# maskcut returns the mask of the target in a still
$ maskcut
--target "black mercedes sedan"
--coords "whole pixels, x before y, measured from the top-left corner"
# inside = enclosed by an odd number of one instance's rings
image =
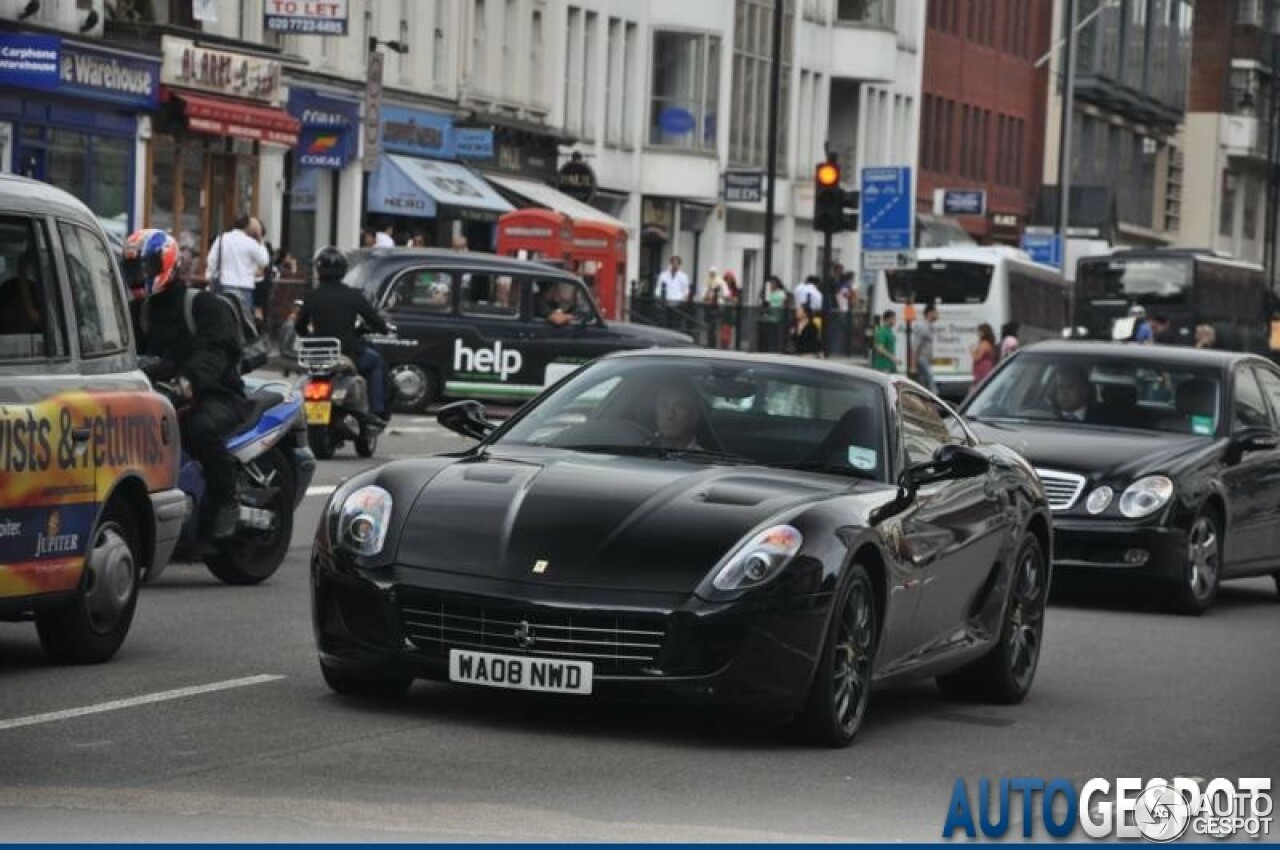
[[[1050,569],[1050,510],[1031,465],[1006,448],[981,444],[952,410],[913,384],[869,371],[814,360],[691,350],[614,353],[567,377],[496,429],[477,402],[458,402],[439,411],[440,422],[479,441],[462,454],[397,461],[353,477],[333,493],[319,526],[312,556],[314,626],[323,676],[341,694],[400,693],[417,677],[527,691],[720,701],[794,720],[818,742],[842,746],[855,738],[874,682],[934,676],[949,693],[1011,704],[1026,697],[1038,666]]]
[[[1175,347],[1108,343],[1048,342],[1031,346],[1002,364],[962,407],[978,436],[1008,446],[1028,458],[1036,467],[1048,493],[1054,515],[1055,567],[1145,577],[1179,611],[1197,615],[1212,607],[1221,580],[1272,574],[1280,586],[1280,369],[1263,358],[1241,353]]]

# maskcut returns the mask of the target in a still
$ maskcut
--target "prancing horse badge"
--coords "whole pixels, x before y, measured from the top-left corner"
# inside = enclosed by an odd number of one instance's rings
[[[535,574],[541,574],[545,573],[549,565],[548,560],[537,560],[532,567],[532,572]]]

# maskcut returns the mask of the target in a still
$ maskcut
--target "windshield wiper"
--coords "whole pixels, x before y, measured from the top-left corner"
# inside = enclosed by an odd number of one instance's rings
[[[676,449],[649,445],[633,446],[602,444],[571,444],[554,447],[565,450],[639,457],[652,457],[662,459],[704,461],[720,463],[755,464],[755,461],[747,457],[730,453],[700,449]]]
[[[861,470],[851,467],[819,461],[802,461],[793,463],[772,465],[778,468],[799,471],[818,472],[827,473],[856,478],[861,480],[876,481],[880,480],[872,472]]]

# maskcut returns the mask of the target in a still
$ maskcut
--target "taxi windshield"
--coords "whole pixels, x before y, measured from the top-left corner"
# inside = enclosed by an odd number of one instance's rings
[[[784,365],[731,363],[690,359],[635,358],[603,361],[585,368],[497,434],[493,445],[533,445],[581,451],[635,455],[669,459],[761,465],[884,480],[886,463],[884,392],[878,384],[841,374]]]
[[[965,415],[973,421],[1038,421],[1209,436],[1217,433],[1219,419],[1220,379],[1215,371],[1149,362],[1121,360],[1101,362],[1094,358],[1039,355],[1029,353],[1020,355],[991,379],[966,406]]]

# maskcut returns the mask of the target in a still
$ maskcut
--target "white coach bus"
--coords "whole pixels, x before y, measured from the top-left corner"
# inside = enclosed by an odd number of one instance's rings
[[[1001,327],[1010,322],[1018,322],[1020,343],[1026,345],[1044,338],[1060,338],[1064,328],[1070,327],[1072,314],[1071,287],[1056,268],[1035,263],[1023,250],[1005,246],[957,245],[919,250],[916,269],[885,271],[871,301],[876,317],[892,308],[897,315],[898,357],[906,364],[905,306],[913,301],[916,306],[916,328],[924,321],[924,307],[931,302],[937,305],[939,318],[935,327],[932,369],[938,392],[948,398],[964,397],[972,382],[971,347],[976,343],[978,324],[989,323],[999,342]]]

